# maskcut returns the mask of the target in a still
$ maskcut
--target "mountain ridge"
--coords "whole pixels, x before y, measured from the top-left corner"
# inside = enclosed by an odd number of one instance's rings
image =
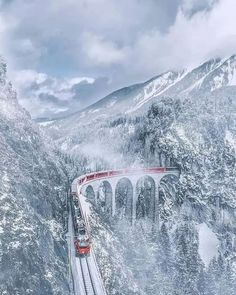
[[[90,116],[92,113],[94,118],[105,113],[109,113],[109,109],[113,110],[113,114],[117,112],[117,108],[122,113],[131,115],[144,110],[141,109],[147,109],[156,98],[168,96],[180,96],[184,97],[189,96],[194,96],[204,92],[209,94],[216,89],[227,86],[236,85],[236,55],[234,54],[227,58],[212,58],[196,67],[190,70],[184,69],[178,71],[170,70],[162,73],[151,78],[144,82],[133,84],[114,91],[86,108],[56,119],[37,120],[43,122],[51,121],[53,125],[54,123],[64,120],[70,120],[70,118],[78,117],[82,120],[86,115]]]

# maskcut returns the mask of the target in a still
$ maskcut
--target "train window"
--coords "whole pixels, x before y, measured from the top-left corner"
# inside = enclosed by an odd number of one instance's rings
[[[89,246],[89,242],[85,241],[81,241],[80,243],[80,247],[88,247]]]

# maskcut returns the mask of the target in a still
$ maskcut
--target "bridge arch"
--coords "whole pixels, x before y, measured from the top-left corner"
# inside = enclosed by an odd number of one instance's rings
[[[88,185],[85,190],[85,194],[86,198],[92,202],[92,203],[96,204],[96,194],[92,185]]]
[[[136,219],[149,218],[153,220],[155,219],[155,214],[156,200],[155,195],[156,197],[156,186],[154,178],[148,175],[145,175],[138,179],[138,180],[136,184],[136,191],[135,210],[136,212],[135,217]]]
[[[107,214],[111,214],[112,212],[112,202],[113,194],[112,187],[109,181],[105,180],[103,182],[102,180],[98,188],[97,195],[97,203],[99,210]]]
[[[133,197],[134,191],[133,186],[131,180],[127,177],[123,177],[117,182],[115,190],[115,213],[118,218],[121,218],[125,217],[131,220],[132,220],[133,208]]]

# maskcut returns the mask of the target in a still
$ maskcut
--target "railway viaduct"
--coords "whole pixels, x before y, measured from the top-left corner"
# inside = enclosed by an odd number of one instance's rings
[[[161,200],[160,195],[160,187],[168,183],[168,187],[179,179],[179,173],[178,169],[171,167],[166,168],[162,167],[151,167],[153,168],[130,169],[103,171],[96,172],[83,175],[75,179],[72,184],[71,191],[72,195],[78,196],[81,207],[85,215],[89,212],[85,196],[95,205],[96,209],[107,216],[126,218],[132,222],[139,218],[149,218],[154,221],[158,229],[159,226],[159,204]],[[75,295],[106,295],[106,291],[104,285],[96,260],[95,255],[91,249],[91,256],[82,256],[77,259],[75,255],[74,238],[74,233],[72,219],[70,214],[68,226],[69,230],[68,238],[69,260],[70,258],[72,284]]]
[[[174,167],[151,167],[153,168],[130,169],[103,171],[86,174],[74,180],[72,187],[72,191],[76,192],[85,196],[93,202],[97,209],[106,214],[113,216],[117,216],[121,215],[127,217],[131,222],[140,217],[146,217],[151,218],[154,222],[159,223],[159,189],[162,182],[166,181],[170,183],[174,181],[178,181],[180,173],[178,169]]]

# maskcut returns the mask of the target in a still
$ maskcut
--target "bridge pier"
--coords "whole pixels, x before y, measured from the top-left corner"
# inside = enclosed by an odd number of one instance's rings
[[[119,180],[115,178],[111,179],[113,178],[109,179],[110,185],[111,183],[112,191],[112,208],[111,213],[112,211],[112,217],[114,217],[116,212],[116,204],[115,199],[116,191],[116,187]]]
[[[138,180],[139,180],[141,176],[139,175],[135,175],[128,178],[130,179],[133,189],[132,204],[131,221],[132,226],[135,222],[136,218],[136,206],[138,197],[137,192],[137,188]]]
[[[159,190],[160,180],[159,178],[155,180],[155,190],[154,207],[154,221],[153,219],[156,229],[159,230],[159,224],[160,220],[159,222],[160,217],[159,214],[160,216],[159,207]]]
[[[132,184],[133,188],[132,205],[131,220],[131,224],[133,225],[136,219],[136,210],[137,196],[138,198],[137,194],[137,190],[136,188],[137,182],[133,182]]]

